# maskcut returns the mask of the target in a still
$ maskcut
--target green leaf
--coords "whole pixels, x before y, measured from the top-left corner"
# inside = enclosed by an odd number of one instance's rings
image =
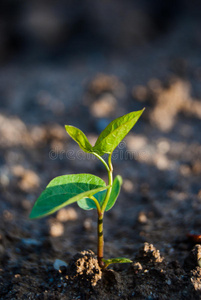
[[[78,174],[74,175],[66,175],[57,177],[53,179],[39,197],[36,202],[30,214],[30,218],[37,218],[46,216],[51,214],[63,207],[78,201],[82,199],[93,195],[98,192],[109,188],[102,179],[96,176],[89,174]]]
[[[105,153],[111,154],[114,150],[132,128],[138,120],[142,113],[143,113],[144,109],[143,109],[139,111],[135,111],[118,118],[112,121],[102,132],[99,136],[93,148],[93,151],[102,156]]]
[[[120,191],[121,187],[123,181],[121,176],[119,175],[117,175],[114,180],[113,183],[111,192],[110,197],[107,204],[105,211],[107,211],[111,209],[114,205],[116,201]],[[99,201],[101,208],[104,201],[106,195],[106,191],[104,190],[105,191],[101,191],[94,195],[94,197]],[[91,202],[90,202],[84,205],[88,206],[88,209],[90,209],[96,208],[95,204],[93,204],[91,205]],[[83,202],[83,206],[85,201],[87,202],[88,199],[82,199],[84,200],[80,200]],[[82,207],[83,209],[87,209],[87,208],[84,208]],[[93,208],[92,206],[93,205]]]
[[[85,199],[82,199],[77,202],[78,206],[84,210],[98,209],[97,208],[95,202],[91,199],[87,198],[83,198]]]
[[[117,258],[113,258],[109,259],[105,260],[107,259],[103,259],[101,260],[105,263],[104,268],[105,268],[111,264],[116,263],[132,263],[133,261],[127,258],[119,257]]]
[[[106,211],[110,210],[114,205],[120,192],[121,186],[123,181],[121,176],[119,175],[117,175],[114,180],[113,183],[111,192],[110,197],[107,204],[106,209]]]
[[[69,125],[65,125],[65,128],[67,132],[72,138],[73,139],[77,142],[80,148],[85,152],[89,153],[93,152],[93,148],[91,144],[89,142],[87,138],[83,132],[79,129],[73,126]]]

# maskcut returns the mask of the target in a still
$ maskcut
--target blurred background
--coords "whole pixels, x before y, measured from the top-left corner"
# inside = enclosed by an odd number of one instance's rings
[[[101,165],[95,160],[87,158],[81,154],[77,157],[78,146],[66,135],[64,124],[71,124],[82,129],[93,144],[99,134],[111,120],[128,112],[146,107],[145,113],[120,147],[114,160],[115,172],[121,174],[125,180],[121,196],[124,200],[118,202],[113,211],[107,214],[116,221],[111,224],[106,216],[106,241],[108,235],[114,243],[107,243],[106,250],[108,254],[121,256],[125,253],[132,252],[144,241],[154,242],[174,257],[176,249],[178,257],[182,257],[180,252],[185,251],[185,245],[179,250],[173,245],[176,237],[181,236],[194,229],[201,233],[201,189],[200,185],[201,165],[201,134],[201,2],[197,0],[140,0],[92,0],[61,0],[57,1],[51,0],[1,0],[0,9],[0,213],[0,233],[1,255],[5,254],[5,247],[9,248],[13,263],[20,253],[10,246],[16,243],[16,235],[20,240],[21,246],[26,247],[36,239],[53,238],[52,246],[56,252],[66,248],[71,253],[83,249],[86,241],[93,251],[96,247],[96,224],[90,212],[81,213],[75,205],[59,214],[44,220],[30,221],[28,216],[32,206],[41,191],[52,178],[63,174],[89,172],[106,178]],[[116,232],[114,228],[115,222],[121,222],[122,226]],[[70,226],[63,226],[70,221]],[[125,239],[122,244],[120,238]]]

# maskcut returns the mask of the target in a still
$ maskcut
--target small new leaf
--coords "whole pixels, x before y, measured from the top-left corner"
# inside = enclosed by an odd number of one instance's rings
[[[96,176],[89,174],[77,174],[75,175],[66,175],[57,177],[53,179],[39,197],[36,202],[30,214],[30,218],[38,218],[46,216],[51,214],[63,207],[78,201],[86,197],[89,197],[100,191],[105,190],[109,188],[102,179]]]
[[[83,198],[85,199],[82,199],[77,202],[78,206],[84,210],[88,210],[97,209],[95,202],[91,199],[87,198]]]
[[[69,125],[65,125],[65,128],[67,132],[72,138],[73,139],[77,142],[80,148],[85,152],[89,153],[93,152],[93,148],[91,144],[89,142],[87,138],[83,132],[79,129],[73,126]]]
[[[94,152],[101,156],[105,154],[106,153],[111,154],[118,145],[128,133],[132,128],[138,120],[142,113],[143,113],[144,109],[143,109],[139,111],[135,111],[118,118],[112,121],[102,132],[99,136],[97,140],[93,149]]]
[[[101,260],[105,263],[104,268],[108,268],[106,267],[110,265],[110,264],[119,263],[132,263],[133,261],[127,258],[119,257],[117,258],[113,258],[109,259],[105,260],[107,259],[103,259]]]

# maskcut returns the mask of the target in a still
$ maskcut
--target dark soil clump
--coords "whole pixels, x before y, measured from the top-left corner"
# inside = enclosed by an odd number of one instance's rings
[[[97,282],[101,279],[102,275],[102,272],[94,253],[92,251],[88,250],[89,251],[83,251],[75,255],[73,259],[70,262],[69,266],[67,270],[67,274],[66,278],[71,281],[75,281],[74,282],[75,285],[77,281],[78,286],[82,285],[90,287],[92,286],[96,286]]]

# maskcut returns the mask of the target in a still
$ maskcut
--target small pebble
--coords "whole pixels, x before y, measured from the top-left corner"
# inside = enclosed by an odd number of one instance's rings
[[[132,193],[134,190],[134,185],[132,181],[128,179],[125,179],[123,182],[123,186],[124,190],[128,193]]]
[[[19,185],[20,189],[26,192],[29,192],[38,188],[40,180],[37,174],[31,170],[25,170],[24,174],[19,183]]]
[[[7,187],[9,185],[10,181],[9,177],[5,174],[1,174],[3,175],[0,175],[0,184],[5,187]]]
[[[82,225],[84,225],[84,229],[87,230],[91,230],[92,228],[92,220],[89,218],[88,218],[84,220],[84,224]]]
[[[58,212],[56,217],[58,221],[62,222],[73,221],[78,219],[78,217],[77,213],[74,208],[70,208],[66,209],[64,208],[60,210],[58,211],[60,212]]]
[[[140,212],[138,216],[138,220],[140,224],[141,223],[143,224],[147,223],[147,217],[144,212]]]
[[[55,260],[53,265],[54,269],[59,271],[61,266],[62,267],[64,267],[62,266],[67,267],[67,263],[59,259],[57,259]]]
[[[56,222],[52,224],[51,223],[50,230],[50,235],[54,237],[58,237],[62,235],[63,235],[64,231],[64,227],[63,224],[59,223],[61,222]]]

